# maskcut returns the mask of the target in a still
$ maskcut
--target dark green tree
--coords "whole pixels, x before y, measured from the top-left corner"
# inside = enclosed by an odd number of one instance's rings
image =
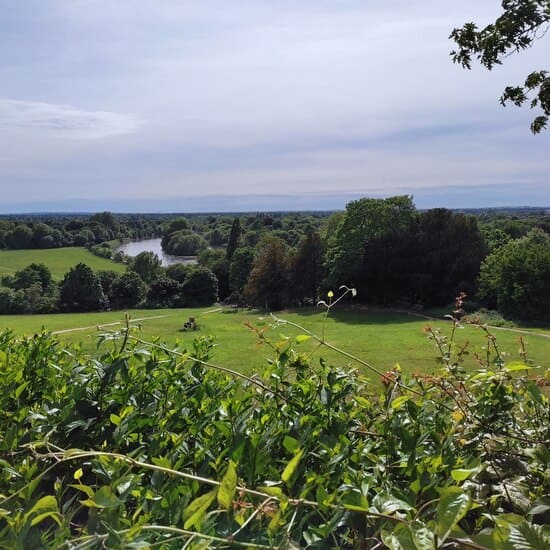
[[[149,283],[158,277],[161,270],[161,261],[155,253],[150,251],[145,251],[140,253],[132,259],[128,269],[137,273],[145,283]]]
[[[238,248],[241,234],[240,220],[237,216],[233,221],[231,229],[227,246],[226,255],[228,261],[231,261],[233,255],[236,249]]]
[[[451,52],[454,62],[470,70],[474,57],[489,71],[502,63],[510,54],[529,48],[540,38],[546,34],[550,20],[550,0],[502,0],[502,13],[496,20],[480,29],[474,22],[467,23],[461,28],[455,28],[450,35],[457,45],[457,49]],[[528,103],[530,107],[539,109],[541,114],[535,117],[531,125],[532,132],[536,134],[546,127],[550,113],[550,78],[546,70],[530,72],[522,85],[506,87],[500,99],[501,104],[505,105],[510,102],[518,106]]]
[[[130,308],[135,307],[141,303],[144,299],[147,291],[147,286],[139,274],[133,271],[128,271],[119,277],[112,282],[109,294],[109,300],[113,308]]]
[[[152,282],[147,295],[147,302],[149,306],[158,308],[165,307],[181,307],[184,305],[183,296],[183,284],[169,277],[162,276]]]
[[[108,302],[103,291],[99,278],[90,267],[83,263],[79,263],[66,274],[60,286],[59,306],[62,311],[75,312],[100,311],[106,309]]]
[[[186,305],[194,307],[207,306],[212,304],[218,300],[218,282],[214,273],[208,268],[201,266],[193,266],[189,271],[182,285],[182,291]]]
[[[240,247],[235,250],[230,264],[229,277],[230,291],[235,292],[242,293],[247,281],[253,266],[256,254],[252,247]]]
[[[340,221],[335,235],[329,242],[326,261],[328,274],[327,282],[330,287],[337,288],[343,284],[359,287],[363,265],[363,258],[365,249],[369,241],[380,237],[389,232],[404,230],[410,227],[415,218],[416,212],[411,196],[398,196],[384,199],[377,199],[365,198],[350,202],[346,207],[346,213]]]
[[[298,249],[291,259],[290,266],[290,278],[292,294],[297,298],[303,307],[306,298],[308,298],[314,303],[318,302],[320,284],[323,278],[323,273],[324,249],[319,233],[309,230],[299,243]]]
[[[33,231],[25,224],[19,224],[14,228],[12,232],[6,235],[6,241],[9,248],[16,249],[27,249],[32,247]]]
[[[244,290],[244,297],[251,304],[271,310],[279,310],[286,306],[289,288],[289,261],[286,244],[283,240],[276,238],[268,238],[261,244],[259,254],[256,259]]]

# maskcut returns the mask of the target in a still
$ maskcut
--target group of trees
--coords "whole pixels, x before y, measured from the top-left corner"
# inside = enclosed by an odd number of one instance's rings
[[[22,218],[8,218],[0,220],[0,249],[56,248],[74,246],[92,247],[106,241],[117,239],[136,239],[159,235],[163,224],[164,220],[158,216],[132,215],[115,215],[109,212],[104,212],[88,216],[26,216]]]
[[[175,265],[164,269],[156,255],[150,252],[143,252],[131,261],[126,272],[119,274],[113,271],[94,271],[85,264],[81,263],[70,269],[59,283],[54,281],[49,270],[45,265],[34,263],[12,275],[2,278],[0,289],[0,313],[86,312],[139,307],[182,307],[210,305],[218,299],[217,280],[214,274],[208,269],[202,266]]]
[[[164,219],[159,227],[164,250],[179,255],[196,255],[199,263],[193,267],[177,264],[164,269],[154,253],[142,253],[134,258],[122,258],[129,266],[123,276],[112,272],[93,273],[85,266],[76,266],[59,286],[44,276],[44,267],[30,267],[14,276],[5,278],[0,293],[0,310],[4,312],[84,311],[138,306],[163,307],[210,304],[218,299],[228,303],[277,309],[316,303],[322,294],[343,284],[356,287],[359,301],[384,305],[420,306],[441,306],[449,304],[458,293],[466,292],[474,305],[497,309],[506,316],[528,319],[546,319],[549,309],[548,238],[549,216],[542,211],[529,210],[518,215],[508,212],[481,211],[474,214],[440,209],[417,211],[409,195],[383,199],[365,198],[350,202],[343,212],[316,214],[207,215]],[[118,223],[109,213],[92,216],[93,222],[108,227]],[[107,246],[97,245],[98,249],[112,250]]]

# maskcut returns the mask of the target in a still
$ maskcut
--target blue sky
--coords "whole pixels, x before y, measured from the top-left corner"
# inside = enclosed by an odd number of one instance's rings
[[[500,1],[427,0],[423,2],[358,0],[324,1],[320,0],[188,1],[0,0],[0,183],[2,212],[49,210],[183,211],[279,209],[338,209],[355,197],[412,194],[419,206],[471,207],[513,205],[550,205],[549,160],[550,132],[534,138],[528,128],[533,112],[512,107],[502,108],[497,100],[505,85],[519,83],[529,71],[548,67],[550,38],[543,39],[531,50],[514,56],[490,73],[478,67],[469,73],[452,64],[449,54],[453,44],[447,39],[452,28],[472,19],[484,25],[498,14]]]

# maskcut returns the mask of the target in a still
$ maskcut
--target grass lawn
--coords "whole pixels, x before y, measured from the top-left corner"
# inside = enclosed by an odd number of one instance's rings
[[[178,340],[184,346],[190,344],[197,335],[214,335],[216,343],[213,362],[247,373],[258,372],[271,354],[267,347],[258,345],[256,336],[243,325],[248,322],[266,329],[266,334],[275,342],[282,336],[295,336],[300,332],[292,327],[274,327],[271,319],[256,312],[244,311],[232,312],[214,307],[200,309],[132,310],[131,319],[141,319],[141,338],[148,340],[158,337],[171,344]],[[378,310],[341,309],[333,312],[326,322],[325,333],[327,341],[367,361],[384,372],[398,362],[407,372],[433,372],[438,370],[436,345],[427,339],[423,331],[428,321],[404,314]],[[115,330],[123,325],[124,311],[102,313],[0,316],[0,330],[10,328],[17,334],[32,334],[44,327],[51,331],[60,331],[78,328],[83,330],[59,333],[60,340],[81,343],[86,353],[96,353],[97,325],[117,323],[102,330]],[[325,315],[314,308],[279,313],[280,317],[299,324],[321,335]],[[529,356],[542,367],[550,367],[550,338],[534,334],[527,334],[522,336],[527,343]],[[484,353],[485,338],[480,328],[466,325],[457,332],[457,343],[470,342],[469,350]],[[519,334],[505,330],[497,330],[496,334],[500,348],[510,361],[519,359]],[[314,357],[322,356],[335,364],[357,366],[367,374],[364,368],[326,348],[314,351]],[[178,332],[189,316],[195,316],[201,328],[196,332]],[[447,334],[450,330],[450,323],[445,321],[429,322],[432,326],[442,328]],[[295,347],[306,352],[312,352],[315,346],[311,340]],[[467,366],[475,367],[473,352],[468,359]]]
[[[43,263],[49,268],[55,280],[62,280],[67,271],[79,263],[85,263],[95,271],[100,270],[111,270],[121,273],[125,271],[125,266],[97,256],[93,254],[84,248],[78,247],[69,247],[65,248],[49,249],[0,250],[0,276],[12,274],[24,268],[32,263]]]

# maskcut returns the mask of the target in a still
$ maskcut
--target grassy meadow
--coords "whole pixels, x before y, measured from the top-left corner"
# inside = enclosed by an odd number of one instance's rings
[[[343,308],[332,312],[326,322],[322,312],[312,308],[281,312],[279,317],[298,324],[320,335],[324,327],[327,341],[385,371],[397,363],[408,372],[435,372],[438,368],[435,342],[428,340],[423,330],[428,323],[449,333],[451,326],[448,321],[430,321],[406,314],[366,308],[362,309]],[[221,309],[214,306],[210,308],[193,309],[133,310],[130,315],[141,328],[140,337],[150,341],[157,337],[170,344],[178,341],[185,347],[198,335],[213,335],[217,346],[214,351],[213,362],[247,373],[259,372],[270,354],[268,347],[258,345],[257,337],[244,324],[248,322],[265,330],[268,337],[277,342],[281,336],[296,336],[300,331],[290,326],[273,327],[273,319],[257,312]],[[96,313],[0,316],[0,330],[9,328],[17,334],[32,335],[43,328],[56,333],[61,340],[80,344],[86,353],[96,353],[97,336],[101,331],[116,330],[124,324],[124,311]],[[465,366],[475,367],[474,351],[484,354],[485,338],[479,327],[467,325],[458,330],[456,341],[460,343],[469,342],[470,355]],[[529,356],[538,364],[546,367],[550,366],[550,338],[536,334],[524,334]],[[500,349],[510,361],[519,359],[519,333],[501,329],[495,331]],[[336,364],[356,366],[368,374],[362,367],[326,348],[318,349],[311,340],[294,346],[317,357],[321,356]],[[190,316],[194,316],[199,324],[200,331],[180,332],[182,325]]]
[[[125,271],[125,266],[97,256],[84,248],[78,247],[66,247],[68,248],[45,249],[5,250],[0,250],[0,277],[6,275],[10,275],[26,267],[32,263],[42,263],[49,268],[55,280],[62,280],[64,275],[69,269],[82,262],[86,264],[95,271],[100,270],[112,270],[116,272],[121,273]]]

